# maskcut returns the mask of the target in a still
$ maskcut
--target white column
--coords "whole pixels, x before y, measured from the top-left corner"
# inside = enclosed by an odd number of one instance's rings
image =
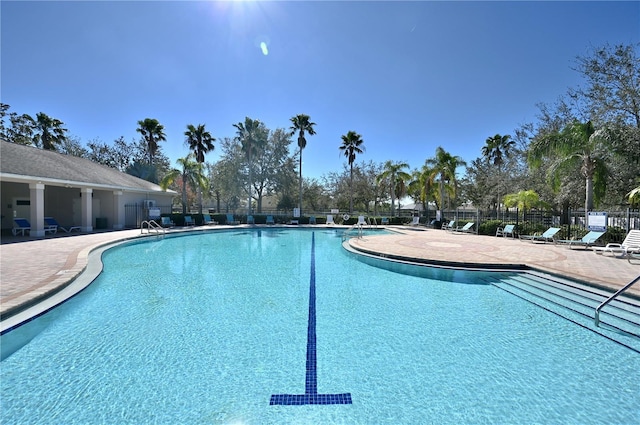
[[[123,191],[113,191],[113,209],[114,207],[113,215],[114,219],[113,230],[120,230],[124,228],[125,218],[125,209],[123,203]]]
[[[81,230],[84,232],[93,232],[92,215],[92,204],[93,188],[81,188],[81,213],[82,219]]]
[[[29,233],[30,237],[41,237],[45,236],[44,227],[44,193],[45,185],[41,183],[29,183],[30,195],[30,219],[31,229]]]

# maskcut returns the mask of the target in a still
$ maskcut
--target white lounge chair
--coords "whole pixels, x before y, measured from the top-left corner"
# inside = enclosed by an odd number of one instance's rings
[[[594,245],[597,241],[605,232],[589,231],[583,238],[579,240],[559,240],[554,242],[557,244],[563,244],[568,245],[571,250],[574,246],[578,247],[582,247],[586,249]]]
[[[475,223],[473,222],[467,222],[463,227],[459,227],[459,226],[454,229],[452,229],[453,232],[464,233],[473,233],[472,227],[473,227]]]
[[[515,225],[511,224],[503,227],[498,227],[496,231],[496,236],[508,237],[509,236],[513,238],[515,237]]]
[[[358,220],[356,224],[360,226],[367,225],[367,223],[365,219],[365,216],[358,216]]]
[[[609,243],[604,247],[593,247],[594,252],[597,254],[605,254],[609,253],[613,256],[617,256],[624,257],[632,253],[640,253],[640,230],[630,230],[622,243]]]
[[[328,216],[327,214],[326,224],[329,225],[335,225],[334,219],[333,215],[329,214]]]
[[[554,242],[555,235],[562,229],[559,228],[551,227],[544,232],[540,235],[519,235],[520,240],[527,240],[533,242]]]

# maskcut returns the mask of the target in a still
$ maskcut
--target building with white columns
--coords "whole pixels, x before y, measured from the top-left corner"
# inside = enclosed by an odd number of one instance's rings
[[[45,235],[45,217],[53,217],[63,226],[79,226],[82,232],[93,232],[95,227],[118,230],[140,226],[140,219],[145,219],[151,206],[170,212],[172,199],[177,193],[173,191],[163,191],[158,185],[86,159],[0,140],[0,202],[1,226],[3,231],[15,227],[14,218],[26,218],[31,225],[30,236],[41,237]]]

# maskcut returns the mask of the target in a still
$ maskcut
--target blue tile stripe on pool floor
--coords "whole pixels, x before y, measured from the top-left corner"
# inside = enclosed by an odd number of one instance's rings
[[[315,232],[312,233],[311,256],[311,262],[308,323],[307,346],[305,389],[305,394],[275,394],[271,396],[270,405],[303,405],[312,404],[319,405],[342,404],[352,404],[351,393],[333,394],[318,394],[317,389],[317,368],[316,345],[316,284],[315,261]]]

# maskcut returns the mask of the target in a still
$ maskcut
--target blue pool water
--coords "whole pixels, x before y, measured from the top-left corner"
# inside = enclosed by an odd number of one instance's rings
[[[488,284],[478,284],[477,272],[436,270],[430,279],[399,274],[366,265],[342,249],[340,232],[334,231],[273,229],[207,233],[125,244],[104,253],[104,272],[88,289],[55,310],[2,337],[4,342],[39,329],[32,341],[0,363],[0,421],[4,424],[342,424],[483,424],[635,424],[640,416],[640,355]],[[350,394],[351,404],[270,404],[273,395],[303,395],[316,394]],[[315,389],[309,389],[309,358],[312,279],[314,283],[315,345]],[[312,238],[316,241],[312,262]]]

